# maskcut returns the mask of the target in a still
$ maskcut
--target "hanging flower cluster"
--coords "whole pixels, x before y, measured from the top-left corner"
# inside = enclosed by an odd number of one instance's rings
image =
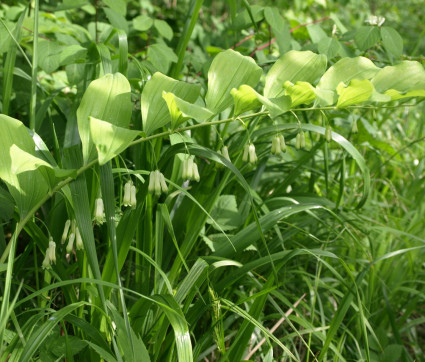
[[[258,159],[255,151],[255,147],[254,144],[251,143],[244,146],[244,151],[243,156],[242,158],[243,162],[248,162],[252,164],[256,163]]]
[[[133,184],[131,180],[125,184],[124,189],[123,206],[128,207],[135,208],[137,204],[136,195],[136,188]]]
[[[103,224],[105,221],[104,206],[102,198],[98,198],[95,200],[94,219],[95,223],[99,225]]]
[[[281,134],[279,134],[274,137],[272,141],[271,152],[272,154],[276,154],[285,153],[286,151],[286,146],[284,136]]]
[[[167,193],[168,189],[164,176],[159,170],[155,170],[150,173],[150,177],[149,181],[148,192],[157,196],[160,196],[162,192],[163,193]]]
[[[198,182],[199,182],[200,178],[197,165],[192,157],[188,157],[190,158],[184,160],[183,162],[183,166],[182,177],[184,180],[194,180]]]
[[[68,242],[67,247],[66,245],[66,250],[68,254],[72,252],[74,243],[75,240],[76,244],[76,250],[80,250],[84,249],[84,247],[81,235],[75,219],[71,220],[73,221],[69,220],[66,221],[61,241],[62,244],[64,244],[66,240],[68,238]],[[69,235],[69,239],[68,237],[68,233]]]
[[[45,269],[51,269],[52,262],[56,264],[56,256],[55,254],[56,244],[51,236],[49,238],[49,245],[47,249],[46,250],[45,257],[42,263],[42,268]]]

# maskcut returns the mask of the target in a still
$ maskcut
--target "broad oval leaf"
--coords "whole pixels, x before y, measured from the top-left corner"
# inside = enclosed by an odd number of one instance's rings
[[[103,165],[126,149],[129,145],[141,132],[119,127],[107,122],[91,117],[90,118],[90,135],[97,149],[99,164]]]
[[[336,97],[335,91],[338,85],[342,82],[348,84],[353,79],[371,79],[380,69],[373,62],[366,58],[362,57],[358,57],[354,58],[344,58],[340,60],[327,70],[320,80],[317,86],[316,91],[319,105],[327,105],[334,104]]]
[[[266,77],[264,92],[265,97],[272,98],[278,97],[284,94],[284,90],[283,86],[286,81],[290,81],[292,83],[299,81],[313,83],[325,72],[327,61],[325,55],[318,55],[310,51],[298,51],[292,50],[281,56],[271,68]]]
[[[199,97],[200,91],[200,86],[175,80],[157,72],[152,77],[146,84],[141,95],[141,108],[143,128],[147,135],[171,122],[171,117],[166,102],[162,96],[164,91],[172,93],[186,102],[193,103]]]
[[[258,103],[253,101],[255,95],[258,102],[262,104],[270,113],[271,118],[275,118],[285,113],[289,110],[291,103],[291,97],[283,95],[277,98],[268,98],[263,96],[258,93],[251,87],[247,85],[243,85],[237,90],[232,90],[232,95],[235,100],[235,110],[239,112],[243,110],[246,111],[252,108],[248,105],[248,101],[255,102],[250,105],[256,108]],[[235,111],[235,115],[240,114]],[[245,99],[241,98],[243,97],[248,97]]]
[[[36,170],[17,174],[12,170],[13,161],[10,153],[13,146],[18,148],[28,154],[35,157],[36,153],[36,149],[35,144],[27,129],[22,122],[5,115],[0,115],[0,178],[7,184],[9,191],[16,203],[20,213],[21,218],[25,217],[30,210],[41,200],[45,197],[49,189],[48,185],[40,170]]]
[[[84,164],[95,157],[94,146],[90,136],[90,127],[89,116],[99,119],[117,126],[127,128],[130,122],[132,112],[131,91],[130,85],[126,77],[119,73],[107,74],[100,78],[90,83],[82,98],[81,103],[77,110],[77,119],[80,136],[82,143]]]
[[[164,91],[162,95],[167,104],[170,113],[171,119],[171,125],[172,129],[176,129],[180,125],[189,119],[193,119],[199,122],[202,122],[215,115],[208,109],[200,106],[196,104],[192,104],[183,100],[172,93]]]
[[[394,29],[390,27],[382,27],[380,30],[381,33],[382,43],[385,49],[394,56],[396,57],[400,57],[403,53],[403,40],[399,33]]]
[[[372,95],[374,88],[372,84],[369,80],[365,79],[363,80],[353,79],[347,87],[342,82],[337,88],[337,92],[339,96],[337,104],[337,107],[341,108],[349,106],[355,104],[359,104],[369,100]]]
[[[356,44],[361,51],[367,50],[368,49],[375,45],[380,39],[380,33],[378,28],[374,26],[362,26],[356,30],[355,39]]]
[[[299,81],[294,84],[289,81],[286,81],[283,86],[285,90],[286,95],[290,96],[291,100],[291,107],[295,107],[301,104],[309,104],[313,102],[316,97],[315,89],[310,83],[306,82]]]
[[[403,61],[394,66],[388,66],[383,68],[376,74],[372,80],[372,83],[378,92],[384,92],[390,89],[393,89],[399,92],[408,92],[413,90],[424,89],[425,91],[425,71],[422,65],[415,61]]]
[[[238,116],[248,111],[253,110],[261,106],[261,102],[258,99],[258,95],[253,88],[247,85],[241,85],[238,89],[234,88],[230,92],[234,100],[234,116]]]
[[[229,96],[231,89],[236,88],[243,84],[255,87],[259,82],[262,72],[260,68],[251,57],[244,56],[239,53],[229,49],[218,54],[214,59],[208,71],[208,90],[206,96],[206,106],[215,113],[219,113],[231,105],[233,98]]]

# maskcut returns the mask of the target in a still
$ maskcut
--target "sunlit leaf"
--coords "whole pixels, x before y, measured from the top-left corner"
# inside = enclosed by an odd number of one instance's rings
[[[11,156],[10,151],[13,146],[35,157],[35,144],[26,127],[20,121],[4,115],[0,115],[0,178],[5,181],[13,198],[14,198],[22,217],[24,217],[31,208],[47,194],[49,187],[45,179],[39,170],[35,170],[31,172],[25,172],[21,174],[16,174],[12,168],[13,161]]]
[[[140,131],[136,131],[116,126],[110,123],[92,117],[90,117],[90,135],[93,142],[96,147],[98,154],[99,164],[103,165],[126,149],[131,142],[140,134]]]
[[[253,110],[261,106],[261,102],[258,99],[258,93],[253,90],[250,86],[245,85],[241,85],[238,89],[234,88],[230,92],[234,100],[234,112],[235,116],[237,116],[248,111]]]
[[[183,100],[172,93],[163,91],[163,97],[165,100],[169,109],[171,118],[171,127],[174,129],[184,122],[189,119],[193,119],[199,122],[201,122],[211,118],[214,114],[209,110],[196,104],[192,104]]]
[[[270,98],[275,98],[283,95],[284,91],[283,84],[287,81],[294,83],[301,81],[313,83],[325,72],[327,63],[326,56],[322,55],[317,55],[310,51],[298,51],[292,50],[281,56],[271,68],[266,77],[264,91],[264,96]]]
[[[130,85],[126,77],[119,73],[107,74],[100,78],[90,83],[85,93],[77,110],[77,115],[78,127],[82,144],[84,161],[86,163],[95,156],[93,143],[90,137],[90,125],[89,118],[90,116],[112,124],[119,127],[127,128],[130,122],[132,110],[131,95],[131,90]]]
[[[146,84],[143,90],[141,98],[141,109],[143,125],[143,129],[148,135],[157,129],[162,127],[171,122],[171,117],[165,100],[162,95],[164,91],[172,93],[176,96],[187,102],[192,103],[196,101],[200,93],[200,87],[197,85],[187,83],[175,80],[157,72],[152,77]]]
[[[285,95],[290,96],[291,100],[291,107],[295,107],[301,104],[309,104],[313,102],[316,97],[315,89],[310,83],[306,82],[299,81],[294,84],[289,81],[286,81],[283,86],[285,90]]]
[[[370,79],[381,69],[376,66],[369,59],[362,57],[358,57],[354,58],[344,58],[340,60],[327,70],[320,80],[316,88],[316,92],[318,99],[318,103],[321,105],[328,105],[333,104],[336,100],[336,95],[335,91],[338,85],[342,82],[348,84],[353,79]]]
[[[413,90],[424,89],[425,91],[425,71],[422,65],[415,61],[403,61],[394,66],[388,66],[381,69],[372,79],[372,83],[377,91],[384,92],[390,89],[393,89],[400,92],[408,92]]]
[[[206,96],[206,106],[215,113],[222,111],[231,105],[232,101],[230,94],[231,89],[236,88],[243,84],[255,87],[259,82],[262,71],[252,58],[247,56],[243,56],[239,53],[229,49],[218,54],[214,59],[208,71],[208,90]]]
[[[362,80],[353,79],[347,87],[343,82],[337,88],[337,92],[339,96],[337,104],[337,107],[341,108],[346,107],[350,105],[363,103],[368,100],[371,96],[374,90],[373,86],[370,81],[366,79]]]

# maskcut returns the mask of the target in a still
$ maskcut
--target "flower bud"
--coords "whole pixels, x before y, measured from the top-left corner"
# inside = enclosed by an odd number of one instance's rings
[[[69,237],[69,239],[66,249],[67,253],[70,254],[72,252],[73,248],[73,246],[75,238],[75,233],[71,233]]]
[[[286,151],[286,145],[284,137],[281,133],[278,137],[279,137],[280,143],[281,152],[285,153]]]
[[[48,250],[47,248],[45,257],[42,263],[42,269],[51,269],[51,266]]]
[[[69,229],[71,224],[71,221],[68,219],[65,224],[61,240],[61,244],[64,244],[68,236]]]
[[[76,250],[80,250],[84,249],[84,247],[81,235],[79,231],[79,229],[77,226],[76,230],[76,234],[75,232],[76,238]]]
[[[103,224],[104,220],[105,222],[104,211],[104,206],[102,198],[98,198],[95,200],[95,204],[94,221],[98,224]],[[74,236],[75,238],[75,233]]]
[[[301,133],[297,133],[296,138],[295,147],[298,151],[301,147]]]
[[[50,235],[49,240],[49,245],[47,249],[46,250],[45,257],[42,263],[42,268],[45,269],[51,269],[51,265],[52,263],[56,263],[56,257],[55,253],[56,243],[54,242],[52,237]]]
[[[250,144],[249,147],[249,161],[252,165],[253,164],[257,162],[257,156],[255,151],[255,147],[254,144]]]
[[[330,126],[328,125],[325,130],[325,138],[328,143],[331,142],[332,138],[332,130]]]
[[[198,182],[200,181],[200,176],[198,171],[198,167],[196,163],[193,163],[192,170],[193,179]]]
[[[248,162],[249,150],[249,146],[247,143],[244,147],[244,150],[242,160],[244,162]]]
[[[132,184],[130,191],[130,205],[133,209],[136,208],[137,201],[136,194],[136,187],[133,185]]]
[[[56,243],[54,242],[52,237],[50,237],[49,242],[48,252],[50,261],[52,263],[56,263],[56,254],[55,256]],[[47,254],[47,251],[46,252]]]
[[[161,187],[162,192],[167,193],[168,191],[168,187],[165,181],[164,175],[158,170],[158,172],[157,170],[159,176]]]
[[[282,152],[286,152],[286,146],[285,141],[283,135],[276,135],[272,140],[271,154],[279,154]]]
[[[276,135],[272,140],[271,152],[272,154],[276,154],[280,153],[280,140]]]
[[[129,181],[124,185],[124,193],[123,202],[123,206],[128,207],[126,206],[130,206],[131,200],[131,189],[132,183],[133,182]],[[151,185],[149,183],[149,189]]]
[[[187,180],[188,178],[188,161],[186,158],[183,162],[182,175],[183,180]]]

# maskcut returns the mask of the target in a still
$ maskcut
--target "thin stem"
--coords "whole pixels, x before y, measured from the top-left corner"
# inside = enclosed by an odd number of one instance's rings
[[[31,89],[30,110],[30,129],[35,131],[36,110],[37,86],[37,78],[38,56],[38,27],[39,5],[39,0],[35,0],[34,25],[33,42],[32,77]]]

